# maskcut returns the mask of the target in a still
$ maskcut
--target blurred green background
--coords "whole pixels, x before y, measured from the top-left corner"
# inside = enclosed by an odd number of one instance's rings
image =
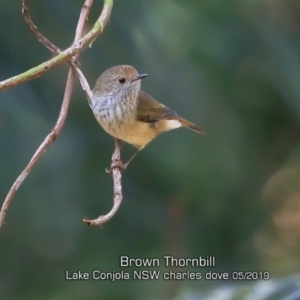
[[[16,194],[6,218],[6,224],[0,234],[0,299],[7,299],[230,299],[300,299],[299,277],[300,261],[300,2],[295,0],[189,0],[129,0],[115,2],[110,23],[103,34],[81,56],[82,70],[92,86],[102,71],[116,64],[132,64],[139,72],[150,74],[142,83],[143,89],[184,117],[206,129],[208,136],[201,136],[182,128],[160,136],[140,153],[123,175],[123,202],[116,216],[101,228],[87,227],[82,221],[83,217],[93,218],[109,211],[112,206],[112,179],[103,171],[109,164],[114,145],[113,140],[98,125],[87,103],[85,94],[77,82],[67,120],[59,138],[47,151]],[[63,96],[68,65],[63,65],[36,79],[0,94],[0,199],[4,200],[9,188],[55,123]],[[100,270],[104,272],[141,270],[137,268],[120,268],[120,255],[138,258],[161,258],[161,267],[154,270],[168,271],[161,257],[168,255],[185,258],[212,255],[216,257],[216,268],[174,268],[178,272],[191,271],[196,272],[269,271],[272,280],[253,282],[191,280],[67,281],[64,272]],[[1,0],[0,8],[0,81],[16,75],[51,58],[51,54],[33,36],[25,24],[21,11],[21,1]],[[59,47],[64,48],[71,44],[83,0],[47,1],[30,2],[31,15],[39,30]],[[95,1],[88,24],[93,24],[102,8],[102,1]],[[125,161],[134,152],[133,147],[126,145],[121,153]]]

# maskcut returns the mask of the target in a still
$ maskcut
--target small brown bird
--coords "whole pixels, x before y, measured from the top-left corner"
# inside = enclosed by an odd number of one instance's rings
[[[118,165],[125,169],[138,152],[144,148],[148,143],[161,133],[170,130],[181,127],[185,127],[204,135],[205,131],[194,124],[177,115],[177,113],[159,102],[152,97],[141,90],[141,79],[145,78],[149,74],[139,74],[133,66],[125,65],[119,65],[106,70],[97,80],[94,88],[92,92],[92,98],[89,103],[94,115],[99,123],[106,132],[115,138],[122,140],[136,147],[138,150],[128,162],[124,165]]]

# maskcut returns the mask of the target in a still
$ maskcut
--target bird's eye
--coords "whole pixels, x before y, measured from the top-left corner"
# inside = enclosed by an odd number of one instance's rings
[[[126,80],[125,78],[121,78],[117,81],[121,84],[123,84],[127,81]]]

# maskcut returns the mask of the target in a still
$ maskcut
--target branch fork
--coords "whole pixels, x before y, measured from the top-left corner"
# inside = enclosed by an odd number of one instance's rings
[[[26,167],[16,179],[8,193],[3,203],[0,213],[0,230],[5,223],[5,217],[9,207],[15,194],[32,169],[47,149],[56,139],[59,135],[62,129],[67,116],[74,84],[75,74],[77,75],[83,88],[86,92],[88,99],[91,99],[92,93],[88,83],[80,68],[80,63],[78,62],[79,54],[83,49],[91,44],[103,31],[109,20],[111,13],[113,4],[113,0],[105,0],[101,14],[90,32],[83,36],[83,29],[94,0],[86,0],[81,10],[77,26],[74,42],[68,49],[62,51],[38,31],[37,26],[33,23],[29,13],[28,4],[29,0],[22,0],[22,11],[26,23],[31,31],[43,45],[57,56],[21,74],[0,82],[0,91],[19,85],[27,81],[40,76],[50,69],[67,61],[71,67],[68,74],[64,96],[57,121],[54,127],[46,137],[33,156]],[[122,202],[122,186],[121,181],[122,177],[120,168],[113,165],[116,160],[120,161],[121,140],[115,140],[115,149],[112,158],[111,173],[113,178],[114,204],[110,212],[93,220],[82,220],[89,225],[96,225],[100,226],[109,220],[114,216]]]

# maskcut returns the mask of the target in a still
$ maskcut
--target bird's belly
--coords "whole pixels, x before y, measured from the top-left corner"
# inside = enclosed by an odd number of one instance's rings
[[[122,140],[138,148],[139,149],[143,149],[151,140],[155,138],[157,134],[155,129],[149,125],[149,124],[137,121],[132,122],[128,121],[121,121],[113,125],[103,126],[104,130],[108,133],[114,137]]]
[[[141,122],[136,119],[135,115],[124,115],[120,116],[113,113],[106,112],[104,113],[95,115],[96,119],[105,131],[112,136],[133,145],[139,149],[143,149],[152,139],[156,137],[157,131],[155,127],[148,123]]]

